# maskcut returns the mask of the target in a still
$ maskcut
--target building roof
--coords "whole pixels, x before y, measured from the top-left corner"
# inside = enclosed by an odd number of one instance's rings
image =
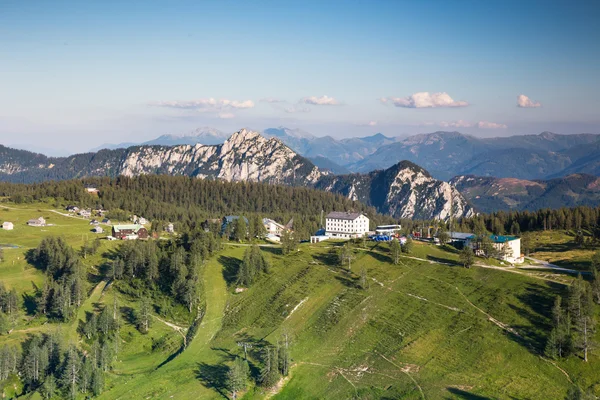
[[[279,223],[271,219],[267,218],[263,218],[263,225],[271,223],[275,225],[276,226],[281,229],[285,229],[286,227]]]
[[[237,216],[231,215],[229,216],[225,216],[224,219],[224,223],[231,223],[235,220],[239,219],[241,217]],[[248,223],[248,221],[247,217],[243,216],[245,217],[243,217],[246,223]]]
[[[495,243],[504,243],[512,241],[517,239],[517,237],[515,236],[495,235],[491,234],[490,237]]]
[[[364,214],[360,213],[340,212],[334,211],[327,214],[326,218],[331,219],[354,220]]]
[[[114,225],[113,228],[115,232],[119,232],[125,230],[131,230],[136,233],[142,228],[145,228],[141,225],[137,224],[129,224],[125,225]]]
[[[455,232],[451,232],[451,239],[456,240],[461,240],[474,239],[475,237],[476,236],[472,233]]]

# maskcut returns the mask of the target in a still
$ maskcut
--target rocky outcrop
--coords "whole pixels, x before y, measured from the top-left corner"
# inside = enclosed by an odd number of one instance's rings
[[[430,175],[426,170],[408,161],[403,161],[387,169],[373,172],[366,174],[355,174],[323,177],[316,186],[320,189],[339,193],[350,198],[375,207],[381,212],[400,218],[427,219],[440,219],[447,220],[450,216],[457,217],[466,217],[474,215],[474,211],[457,189],[449,183],[437,180]]]

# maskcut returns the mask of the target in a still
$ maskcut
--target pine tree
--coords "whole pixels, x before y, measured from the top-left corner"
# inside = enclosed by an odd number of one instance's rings
[[[459,257],[462,264],[464,268],[469,268],[473,265],[475,261],[475,257],[473,252],[471,248],[467,246],[465,246],[460,252]]]
[[[359,283],[361,288],[364,289],[368,289],[368,281],[367,272],[365,267],[362,267],[360,273],[360,279]]]
[[[236,357],[232,365],[229,369],[227,375],[227,385],[228,389],[232,392],[232,398],[235,400],[239,392],[245,390],[246,388],[249,370],[248,362],[239,357]]]
[[[73,399],[76,397],[80,382],[81,376],[80,377],[81,369],[81,361],[78,353],[74,346],[71,346],[68,351],[66,357],[61,376],[61,385],[67,393],[69,397]]]
[[[291,347],[289,333],[286,331],[284,331],[281,336],[281,339],[279,345],[279,365],[280,371],[283,376],[288,376],[291,362],[290,357],[290,345]]]
[[[139,330],[143,333],[148,333],[150,326],[150,318],[151,308],[150,301],[145,297],[141,299],[138,315],[138,326]]]
[[[267,346],[264,351],[263,362],[263,368],[261,369],[260,380],[261,385],[267,388],[270,388],[276,385],[279,380],[278,351],[276,347],[271,346]]]
[[[413,239],[409,236],[406,241],[405,243],[402,247],[402,251],[407,254],[411,254],[414,246]]]
[[[40,392],[44,398],[45,399],[49,399],[53,397],[56,393],[57,387],[57,383],[55,377],[52,375],[48,375],[45,380],[41,388],[40,387]]]
[[[402,250],[400,243],[398,240],[391,240],[389,246],[390,246],[390,250],[394,264],[398,265],[400,261],[400,258]]]
[[[351,263],[354,258],[353,251],[352,247],[350,242],[347,242],[339,249],[338,254],[338,261],[341,266],[347,265],[348,272],[349,271],[351,271]]]
[[[93,369],[92,378],[92,384],[91,388],[93,393],[95,396],[99,396],[101,394],[104,387],[104,374],[101,368],[96,367]]]

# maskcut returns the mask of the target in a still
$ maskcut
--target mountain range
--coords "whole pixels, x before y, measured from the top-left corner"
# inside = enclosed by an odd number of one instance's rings
[[[436,132],[411,136],[400,141],[379,147],[376,151],[358,162],[345,166],[353,171],[364,172],[386,168],[394,164],[399,160],[407,160],[417,163],[425,168],[436,178],[446,180],[458,175],[469,175],[518,178],[523,179],[547,179],[575,173],[586,173],[600,176],[600,135],[590,134],[581,134],[563,135],[546,132],[536,135],[527,135],[491,138],[478,138],[456,132]]]
[[[79,178],[87,176],[131,176],[147,174],[183,175],[207,179],[220,179],[228,181],[250,181],[289,185],[300,185],[342,194],[350,198],[376,207],[378,211],[395,217],[420,218],[447,218],[452,210],[455,217],[473,215],[473,210],[459,193],[447,183],[435,179],[426,171],[411,163],[403,162],[382,171],[376,171],[363,175],[358,174],[334,176],[329,172],[318,168],[308,159],[295,152],[276,137],[264,137],[260,133],[242,129],[232,135],[221,144],[214,145],[190,144],[173,146],[153,145],[135,146],[124,149],[104,150],[65,157],[51,157],[0,146],[0,180],[16,182],[32,182]]]
[[[502,210],[536,210],[544,208],[553,208],[570,207],[582,205],[593,206],[600,204],[600,177],[587,174],[573,174],[568,176],[546,180],[528,180],[512,178],[479,177],[473,176],[457,176],[449,182],[457,188],[478,211],[487,212]]]
[[[600,175],[600,134],[577,134],[565,135],[546,132],[536,135],[520,135],[507,137],[479,138],[457,132],[437,132],[415,135],[403,138],[386,136],[380,133],[371,136],[342,139],[336,139],[330,136],[318,137],[302,130],[279,127],[264,129],[263,136],[278,139],[297,153],[308,158],[321,169],[337,174],[347,174],[351,172],[365,173],[388,168],[403,160],[411,161],[427,169],[436,179],[449,180],[455,176],[468,175],[523,179],[528,180],[556,178],[576,173]],[[222,132],[205,126],[185,135],[164,135],[139,145],[219,144],[223,143],[228,136]],[[131,143],[104,146],[115,148],[130,147]]]
[[[221,144],[230,136],[223,132],[213,128],[207,127],[200,127],[186,134],[181,135],[169,134],[162,135],[154,139],[140,143],[132,142],[125,142],[117,144],[109,144],[107,143],[90,150],[92,152],[96,152],[105,149],[111,150],[121,148],[126,148],[134,146],[156,145],[167,146],[204,144],[209,145]]]

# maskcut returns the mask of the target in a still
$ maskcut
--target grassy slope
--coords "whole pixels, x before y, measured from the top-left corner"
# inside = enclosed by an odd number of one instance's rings
[[[271,397],[279,399],[317,398],[348,398],[357,394],[374,398],[468,398],[475,395],[493,398],[562,398],[570,384],[566,375],[554,365],[540,357],[549,326],[547,317],[554,295],[564,289],[561,285],[517,274],[478,268],[468,270],[405,258],[399,266],[392,266],[381,245],[378,252],[359,252],[352,268],[356,273],[363,267],[368,271],[370,286],[366,291],[357,287],[358,275],[351,275],[332,265],[331,243],[304,247],[299,253],[282,258],[277,248],[262,248],[273,263],[273,272],[242,294],[227,294],[222,272],[241,259],[244,248],[230,247],[208,263],[204,276],[207,293],[207,315],[192,346],[172,362],[153,372],[129,378],[122,377],[113,381],[113,387],[102,398],[223,398],[227,393],[224,383],[227,363],[242,353],[237,341],[255,342],[250,354],[251,372],[256,376],[260,367],[257,347],[267,342],[275,344],[284,330],[292,339],[293,366],[291,375],[277,392],[267,392],[251,386],[244,397],[249,399]],[[587,387],[600,382],[594,371],[600,362],[595,354],[587,365],[574,357],[559,363],[569,374]],[[435,258],[452,260],[455,255],[431,248]],[[425,255],[427,248],[416,247],[416,255]],[[490,317],[512,329],[514,333],[491,321]],[[221,313],[225,308],[225,316],[221,325]]]
[[[265,393],[262,389],[250,387],[244,398],[348,398],[358,394],[375,398],[468,398],[474,395],[495,398],[563,398],[569,384],[566,376],[553,365],[539,357],[549,328],[547,317],[554,295],[565,288],[560,285],[521,275],[483,268],[464,269],[435,263],[455,263],[458,255],[437,247],[416,244],[413,256],[430,260],[425,262],[404,257],[398,266],[390,264],[385,244],[369,252],[359,252],[353,264],[353,276],[339,269],[330,254],[332,241],[313,246],[303,245],[298,253],[283,257],[277,248],[262,248],[273,264],[272,272],[242,294],[233,294],[223,278],[230,276],[232,267],[242,258],[244,247],[229,246],[219,255],[208,262],[203,272],[208,310],[196,338],[183,354],[157,369],[174,350],[151,351],[152,342],[163,337],[176,346],[182,338],[169,327],[155,320],[149,335],[140,335],[131,322],[124,321],[121,332],[122,350],[107,381],[106,399],[147,398],[222,398],[227,394],[224,385],[225,364],[241,352],[237,341],[257,342],[250,354],[251,369],[256,376],[259,366],[257,348],[266,341],[275,344],[283,331],[289,332],[292,342],[293,369],[277,393]],[[43,236],[53,233],[65,236],[76,249],[81,245],[90,228],[86,221],[41,212],[55,227],[33,228],[17,223],[13,232],[0,232],[2,243],[19,244],[21,248],[4,250],[7,260],[0,264],[0,279],[21,293],[29,292],[43,280],[43,274],[25,263],[23,256],[26,250],[35,246]],[[600,361],[594,353],[587,365],[575,357],[558,363],[571,377],[586,387],[600,384],[596,371]],[[0,343],[16,343],[32,332],[57,329],[56,324],[47,324],[41,319],[22,318],[12,335],[0,337]],[[103,290],[104,282],[90,284],[91,295],[79,312],[81,319],[88,310],[112,303],[113,289]],[[0,208],[0,219],[22,221],[39,216],[39,210],[50,206],[36,205],[7,211]],[[93,274],[103,261],[101,254],[112,249],[116,243],[104,241],[100,254],[84,260]],[[364,267],[368,272],[370,286],[366,291],[357,287],[358,271]],[[492,322],[489,315],[513,328],[518,336]],[[61,328],[75,341],[76,325]],[[120,298],[121,307],[136,307],[135,303]]]
[[[574,242],[574,236],[573,232],[557,231],[547,231],[531,233],[534,252],[530,255],[535,258],[550,262],[562,267],[585,271],[589,270],[591,265],[590,259],[594,252],[600,249],[600,248],[580,248]]]
[[[197,378],[198,373],[201,363],[218,363],[222,362],[220,352],[211,347],[211,341],[221,327],[221,322],[227,298],[226,286],[223,277],[221,264],[215,259],[211,259],[205,267],[203,275],[207,301],[207,307],[205,316],[201,324],[196,337],[188,348],[179,356],[160,368],[146,373],[133,376],[123,375],[112,380],[112,387],[100,398],[108,399],[171,398],[175,399],[204,398],[218,398],[219,394],[210,388],[203,386]],[[232,255],[240,258],[243,253],[243,248],[232,250]]]

